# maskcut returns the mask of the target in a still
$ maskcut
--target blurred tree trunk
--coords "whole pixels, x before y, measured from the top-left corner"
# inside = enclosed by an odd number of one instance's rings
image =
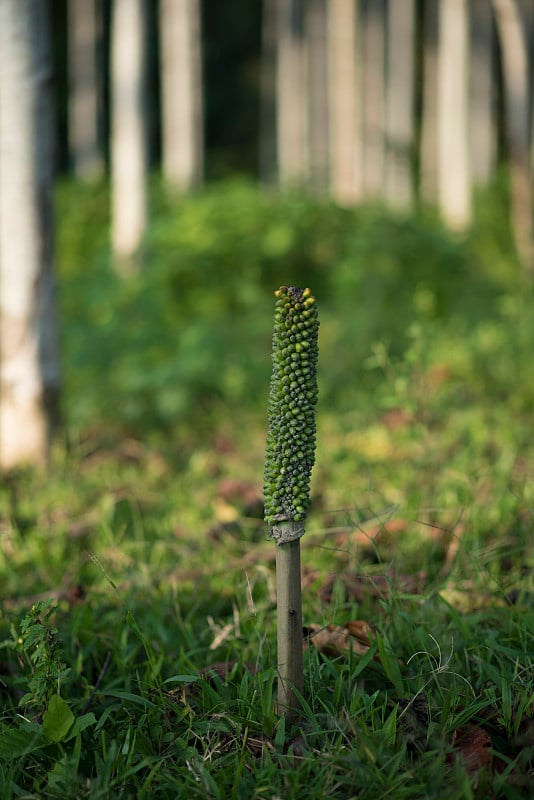
[[[422,60],[423,85],[422,90],[422,107],[420,156],[421,162],[419,188],[422,199],[429,204],[436,204],[438,192],[437,131],[437,121],[438,105],[437,101],[438,25],[438,0],[425,0],[423,11],[423,28],[424,34]]]
[[[308,153],[306,74],[304,32],[304,17],[303,0],[278,0],[277,18],[277,149],[279,182],[284,186],[290,187],[301,184],[307,179],[309,162]]]
[[[527,42],[529,46],[530,78],[530,107],[531,111],[530,128],[530,155],[532,175],[534,181],[534,2],[531,0],[522,0],[522,7],[523,16],[526,22],[526,30]]]
[[[486,0],[471,0],[470,79],[469,111],[470,131],[470,150],[473,182],[478,185],[487,185],[495,170],[497,141],[497,124],[494,97],[495,73],[492,13],[491,4]]]
[[[366,0],[362,4],[363,66],[363,178],[365,195],[374,198],[383,197],[384,187],[384,148],[385,112],[385,0]]]
[[[319,193],[324,193],[328,190],[329,148],[329,116],[327,29],[326,0],[307,0],[305,21],[307,77],[309,150],[309,186]]]
[[[200,12],[199,0],[160,0],[160,34],[162,105],[162,153],[163,175],[170,185],[180,191],[187,191],[201,183],[203,170],[203,106],[201,52]]]
[[[385,146],[385,188],[386,200],[392,208],[400,210],[410,210],[413,200],[413,166],[415,123],[415,9],[414,0],[397,0],[389,3],[387,31],[386,129]]]
[[[522,5],[522,10],[524,18],[526,22],[527,42],[529,46],[530,78],[530,107],[531,111],[530,128],[530,155],[532,175],[534,181],[534,2],[531,0],[523,0]]]
[[[260,180],[265,186],[273,185],[276,180],[276,47],[277,25],[277,10],[278,0],[263,0],[261,43],[260,109],[260,125],[259,168]]]
[[[515,0],[493,0],[498,35],[501,49],[503,72],[506,116],[505,120],[509,158],[512,224],[518,253],[525,267],[534,270],[534,255],[532,177],[529,153],[529,96],[528,53],[525,35],[526,28],[520,14],[520,10]]]
[[[117,267],[122,272],[132,271],[134,256],[138,255],[145,231],[147,218],[147,136],[145,114],[145,81],[144,0],[114,0],[112,10],[111,77],[112,110],[111,153],[112,230],[112,245]]]
[[[0,5],[0,365],[0,468],[8,469],[24,463],[43,463],[47,458],[51,426],[57,411],[59,388],[59,363],[57,346],[53,270],[53,127],[51,83],[52,79],[47,4],[39,0],[1,0]]]
[[[91,180],[100,177],[103,172],[103,160],[99,146],[98,125],[97,66],[96,57],[97,35],[97,7],[96,0],[69,0],[68,9],[68,58],[69,80],[69,126],[70,156],[74,175],[80,180]]]
[[[349,205],[358,201],[361,196],[361,174],[362,164],[360,120],[361,97],[359,81],[359,0],[328,0],[328,64],[330,107],[330,130],[329,134],[330,150],[330,185],[333,196],[340,203]]]
[[[468,99],[469,76],[468,71],[468,55],[469,37],[467,0],[440,0],[439,7],[438,64],[438,189],[439,205],[444,220],[452,229],[464,229],[471,223],[471,198],[469,164]]]

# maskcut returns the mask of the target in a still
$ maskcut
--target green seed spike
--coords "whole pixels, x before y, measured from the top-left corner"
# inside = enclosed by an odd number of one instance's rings
[[[276,298],[272,352],[272,373],[269,398],[269,425],[266,448],[264,484],[265,506],[265,520],[272,527],[285,522],[303,522],[309,507],[309,488],[315,453],[315,408],[317,400],[318,316],[315,300],[309,289],[281,286],[275,293]]]
[[[272,374],[269,399],[269,426],[267,438],[264,482],[265,518],[270,526],[270,534],[276,543],[277,638],[278,666],[278,710],[289,724],[298,718],[301,697],[304,689],[300,559],[300,539],[304,532],[304,522],[309,506],[309,489],[315,451],[315,407],[317,399],[318,316],[315,301],[309,289],[282,286],[275,292],[276,301],[272,350]]]

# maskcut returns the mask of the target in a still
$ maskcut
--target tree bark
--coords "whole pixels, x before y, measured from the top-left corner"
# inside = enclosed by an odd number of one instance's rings
[[[308,105],[309,115],[308,129],[309,133],[309,188],[323,195],[328,189],[329,155],[329,115],[327,32],[326,0],[308,0],[306,7],[307,90],[309,101]]]
[[[460,230],[465,229],[471,223],[471,196],[469,166],[468,101],[469,76],[468,71],[468,13],[467,0],[440,0],[439,9],[438,70],[438,193],[440,209],[444,220],[450,228]]]
[[[307,179],[309,162],[308,154],[307,107],[305,55],[303,20],[303,0],[278,0],[277,17],[277,155],[279,180],[282,186],[291,187],[301,185]]]
[[[470,83],[469,119],[470,125],[470,149],[473,181],[475,185],[483,186],[488,184],[495,170],[497,145],[497,123],[495,109],[494,87],[496,83],[492,15],[491,4],[484,0],[471,0]]]
[[[525,267],[530,270],[534,270],[534,239],[532,215],[533,207],[532,177],[529,153],[529,95],[528,52],[524,34],[524,25],[517,3],[512,0],[493,0],[498,33],[501,49],[505,92],[506,128],[510,168],[511,212],[513,229],[519,256]]]
[[[388,204],[394,209],[404,211],[410,210],[413,200],[413,165],[415,125],[415,109],[414,105],[415,85],[415,16],[414,0],[395,0],[389,7],[388,13],[386,107],[385,193]]]
[[[363,171],[365,195],[372,198],[382,198],[384,191],[384,144],[385,122],[385,5],[384,0],[366,0],[363,6],[362,30],[363,36]]]
[[[69,0],[68,11],[69,18],[68,33],[69,103],[69,137],[72,168],[75,176],[82,180],[91,180],[101,177],[103,172],[103,160],[99,146],[98,105],[98,86],[96,52],[97,46],[97,17],[96,0]]]
[[[47,4],[37,0],[1,0],[0,12],[0,469],[7,469],[26,463],[38,464],[46,461],[59,390],[59,364],[57,344],[53,270],[53,134],[51,88],[51,67]]]
[[[438,0],[426,0],[423,11],[423,26],[424,34],[422,60],[422,71],[423,75],[421,132],[419,193],[424,202],[435,205],[437,201],[438,189],[438,165],[437,124],[438,104],[437,100],[438,28]]]
[[[203,172],[203,103],[201,57],[200,11],[199,0],[160,0],[161,74],[162,98],[162,151],[163,175],[170,185],[180,191],[188,191],[201,183]]]
[[[359,76],[360,49],[358,37],[359,27],[359,0],[328,0],[328,32],[330,120],[329,140],[330,144],[330,185],[333,196],[339,203],[350,205],[356,203],[361,197],[361,178],[362,162],[361,139],[361,96]]]
[[[144,31],[144,0],[115,0],[113,4],[111,58],[112,102],[111,169],[112,199],[112,244],[117,267],[122,273],[131,271],[134,264],[134,256],[138,256],[146,227],[147,217],[147,138],[145,116],[145,54]]]

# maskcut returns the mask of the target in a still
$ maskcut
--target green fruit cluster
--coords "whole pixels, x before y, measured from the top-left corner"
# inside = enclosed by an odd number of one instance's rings
[[[305,518],[309,507],[309,486],[315,454],[315,407],[317,402],[318,314],[315,300],[309,289],[282,286],[275,292],[276,301],[272,350],[272,372],[269,400],[269,426],[267,438],[264,481],[265,509],[265,520],[271,525],[284,521],[300,521]]]

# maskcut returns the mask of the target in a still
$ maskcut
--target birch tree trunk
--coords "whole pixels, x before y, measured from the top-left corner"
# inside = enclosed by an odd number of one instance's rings
[[[422,199],[427,203],[436,205],[438,190],[438,165],[437,124],[438,104],[437,100],[438,28],[438,0],[426,0],[423,11],[423,28],[424,34],[422,60],[423,85],[422,90],[422,117],[421,122],[420,165],[419,193]]]
[[[505,119],[510,167],[511,211],[514,234],[519,255],[525,267],[534,271],[533,201],[532,177],[529,153],[529,97],[528,52],[524,33],[525,29],[518,5],[514,0],[493,0],[502,58],[506,115]]]
[[[471,4],[470,81],[469,119],[470,125],[470,148],[473,183],[482,186],[487,185],[495,169],[497,144],[497,124],[495,110],[494,86],[496,82],[494,56],[492,14],[491,4],[486,0],[472,0]]]
[[[414,153],[415,115],[414,99],[415,93],[415,14],[414,0],[396,0],[389,4],[388,20],[387,53],[385,167],[385,188],[386,200],[393,209],[406,211],[411,208],[413,200],[413,157]]]
[[[7,469],[26,463],[42,463],[47,459],[52,420],[57,410],[59,376],[52,255],[53,132],[51,93],[51,68],[47,5],[40,0],[1,0],[0,5],[0,469]]]
[[[144,11],[144,0],[114,0],[112,20],[111,65],[112,119],[111,144],[112,239],[112,247],[119,271],[127,272],[132,269],[134,256],[138,255],[146,227],[147,215],[147,142],[144,89],[145,76]]]
[[[328,62],[330,109],[330,129],[329,133],[330,151],[330,185],[333,196],[340,203],[349,205],[357,202],[361,197],[361,178],[362,160],[360,118],[361,108],[360,75],[359,64],[360,60],[359,25],[359,0],[328,0]]]
[[[384,185],[384,148],[385,114],[385,7],[384,0],[367,0],[363,6],[362,30],[363,36],[363,171],[365,195],[374,198],[383,197]]]
[[[170,185],[180,191],[188,191],[201,183],[203,172],[203,106],[201,52],[200,13],[199,0],[160,0],[161,74],[162,100],[162,149],[163,175]]]
[[[97,36],[97,17],[96,0],[69,0],[68,11],[69,124],[69,133],[70,155],[74,175],[81,180],[90,180],[100,177],[103,172],[103,161],[99,146],[98,123],[98,85],[96,56]]]
[[[306,35],[307,88],[309,120],[308,124],[309,138],[309,186],[320,194],[328,190],[329,120],[328,75],[326,0],[307,0],[305,25]]]
[[[307,107],[306,84],[306,71],[303,20],[303,0],[278,0],[277,19],[277,150],[279,181],[284,187],[302,184],[307,178],[309,161],[308,155]]]
[[[465,229],[471,222],[471,198],[469,164],[468,103],[469,72],[468,67],[468,11],[467,0],[440,0],[439,9],[438,74],[438,189],[439,205],[444,221],[453,229]]]

